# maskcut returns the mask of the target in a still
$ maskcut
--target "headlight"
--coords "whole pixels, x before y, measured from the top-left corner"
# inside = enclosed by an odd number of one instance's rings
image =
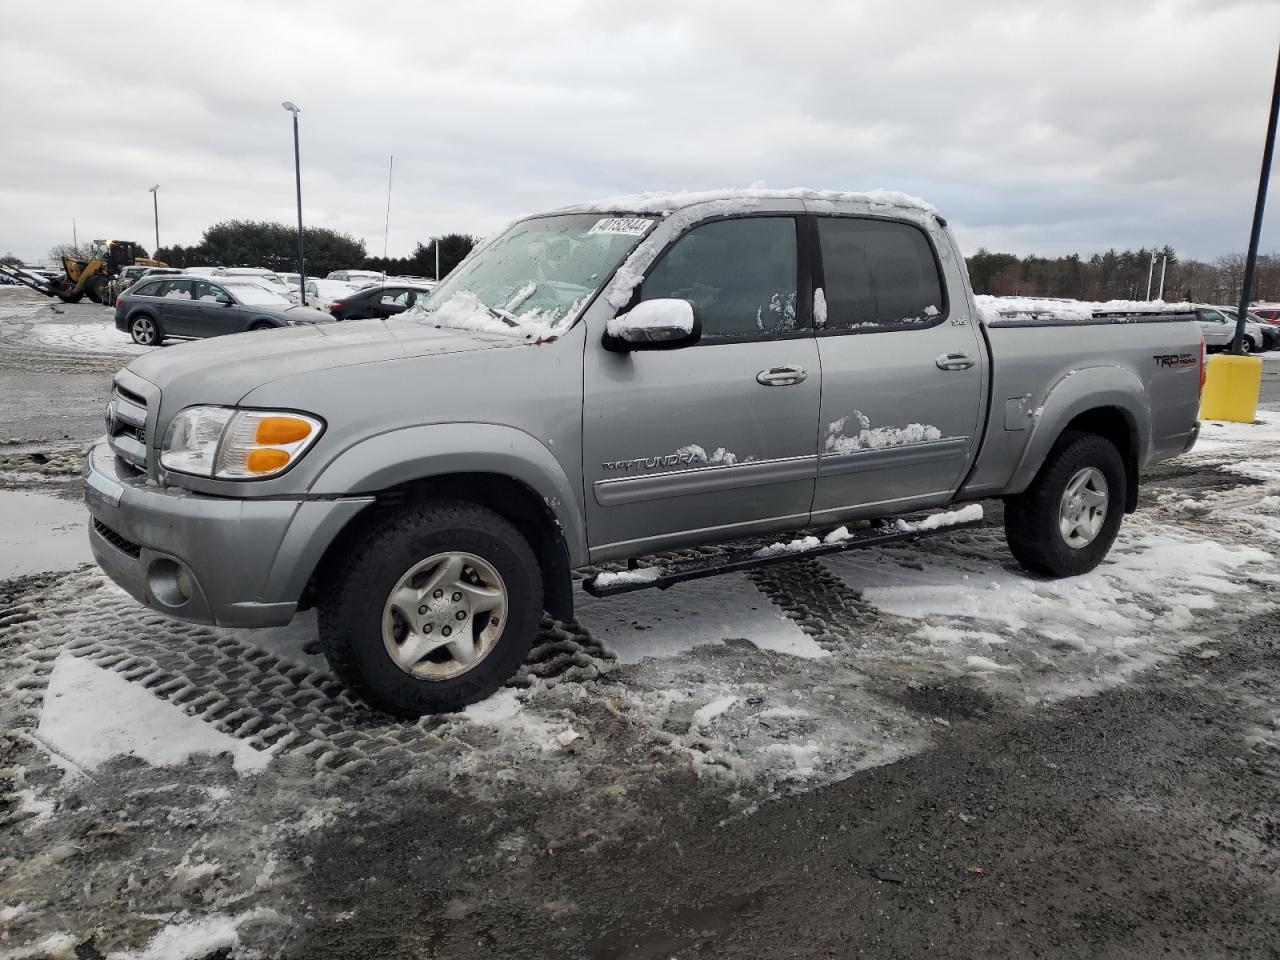
[[[232,408],[211,406],[193,406],[180,411],[169,424],[160,453],[160,463],[168,470],[201,476],[234,479],[266,478],[280,473],[303,455],[324,428],[318,418],[287,411],[236,410]]]

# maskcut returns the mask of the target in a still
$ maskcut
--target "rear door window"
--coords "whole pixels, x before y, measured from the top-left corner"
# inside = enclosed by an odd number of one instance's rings
[[[184,279],[163,280],[157,285],[156,292],[149,294],[153,296],[157,296],[165,299],[188,300],[192,299],[192,281]]]
[[[797,332],[797,250],[795,218],[787,216],[762,216],[714,221],[691,229],[670,247],[642,283],[640,300],[672,298],[691,300],[701,321],[703,339],[755,339]]]
[[[822,298],[815,297],[818,327],[828,332],[862,333],[930,327],[944,320],[947,308],[939,266],[927,236],[920,228],[903,222],[851,217],[819,217],[817,221],[823,268]]]

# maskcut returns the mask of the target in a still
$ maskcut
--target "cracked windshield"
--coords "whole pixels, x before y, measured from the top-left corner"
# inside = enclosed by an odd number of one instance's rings
[[[437,287],[430,297],[410,316],[436,325],[501,332],[518,332],[554,335],[568,328],[579,313],[654,224],[654,219],[580,214],[537,218],[517,223],[467,261]]]

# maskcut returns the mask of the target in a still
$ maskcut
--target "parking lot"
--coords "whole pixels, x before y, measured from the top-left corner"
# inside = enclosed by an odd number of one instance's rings
[[[580,594],[574,623],[547,623],[522,672],[495,697],[456,714],[403,723],[363,708],[325,671],[311,614],[280,630],[232,631],[175,622],[138,606],[87,562],[79,471],[85,445],[99,434],[112,373],[138,352],[101,306],[57,304],[31,293],[0,290],[0,512],[13,539],[0,553],[0,809],[7,841],[0,855],[0,957],[211,957],[235,947],[274,957],[569,957],[1274,956],[1279,912],[1280,654],[1275,598],[1280,572],[1280,354],[1267,354],[1258,424],[1205,424],[1198,449],[1152,471],[1109,559],[1093,574],[1061,581],[1032,580],[1012,563],[999,528],[1000,503],[984,503],[988,525],[917,543],[765,568],[606,601]]]

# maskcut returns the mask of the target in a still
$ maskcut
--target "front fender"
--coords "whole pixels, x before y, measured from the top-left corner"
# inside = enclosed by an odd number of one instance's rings
[[[1053,446],[1071,421],[1082,414],[1102,408],[1116,408],[1122,413],[1136,442],[1135,462],[1140,467],[1149,457],[1151,413],[1148,394],[1142,382],[1132,370],[1120,366],[1108,365],[1069,371],[1050,388],[1037,412],[1032,434],[1006,491],[1009,495],[1023,492],[1036,476]]]
[[[524,484],[541,497],[561,528],[571,566],[581,566],[587,562],[585,533],[579,494],[551,450],[528,433],[509,426],[480,423],[444,423],[397,429],[360,441],[342,451],[321,471],[308,492],[316,495],[357,496],[432,477],[463,473],[501,474]]]

